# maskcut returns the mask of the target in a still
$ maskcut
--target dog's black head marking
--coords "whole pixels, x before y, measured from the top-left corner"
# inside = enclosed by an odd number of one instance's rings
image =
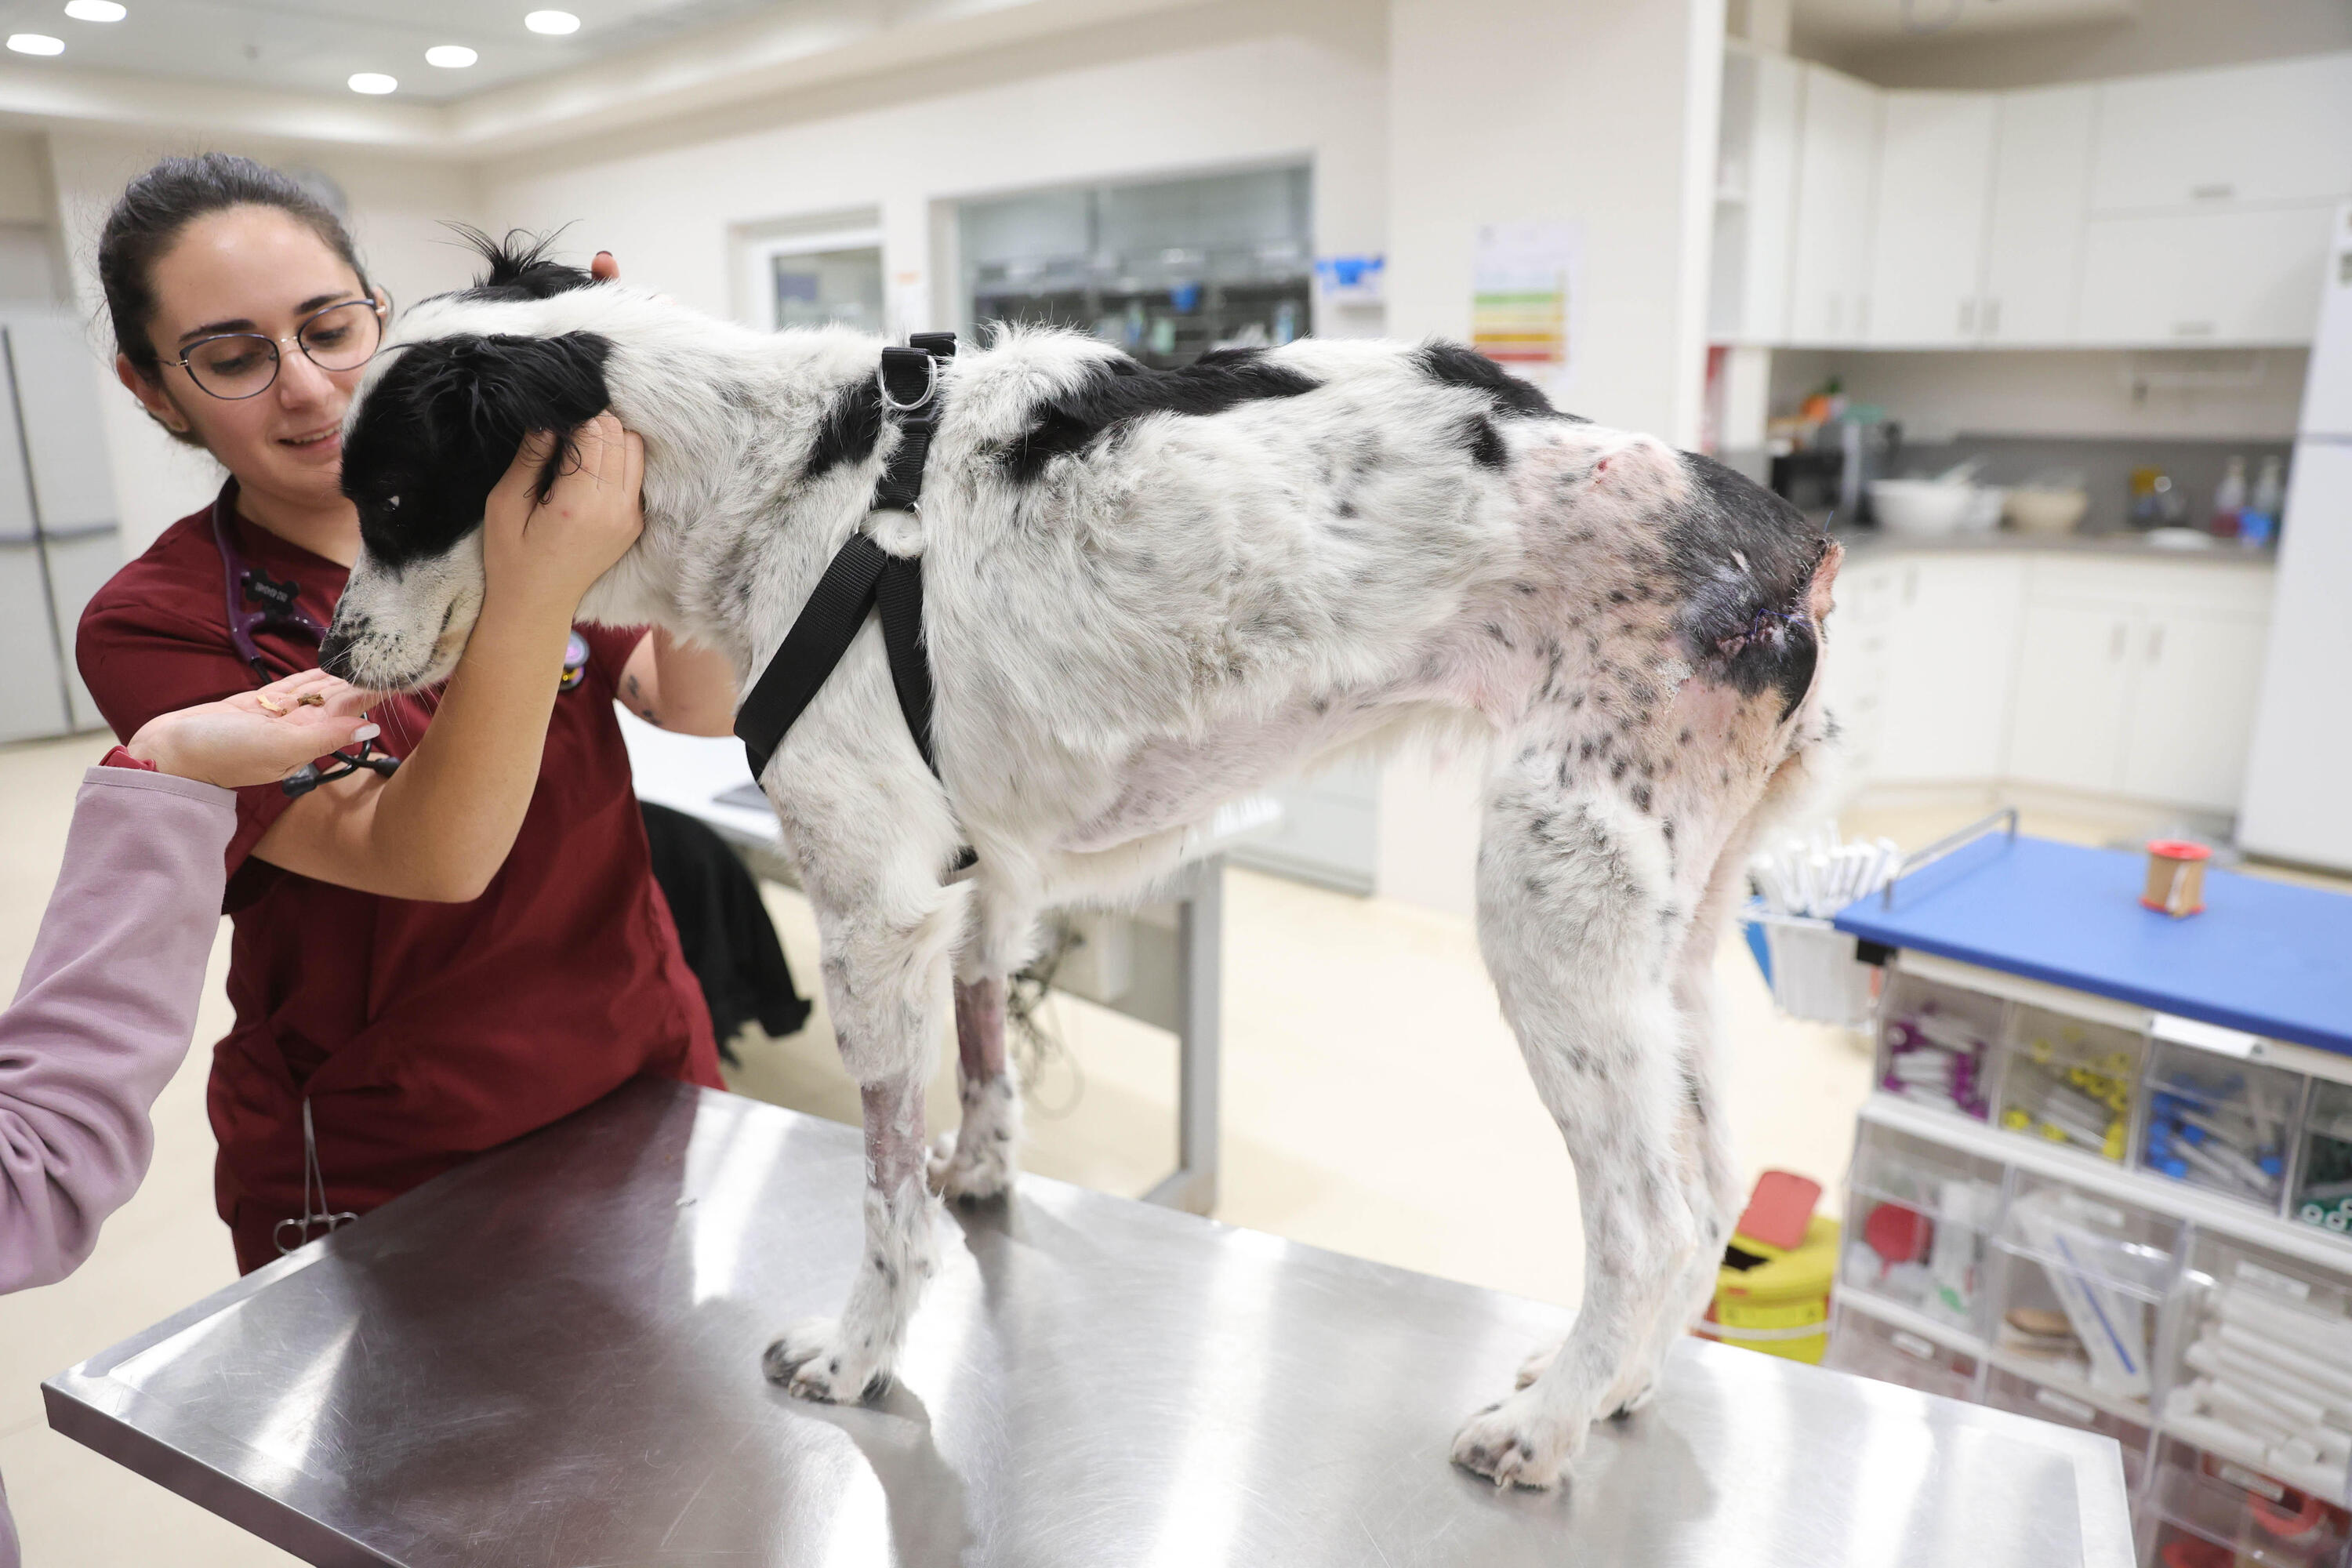
[[[1106,435],[1154,413],[1197,417],[1218,415],[1246,402],[1297,396],[1315,390],[1322,384],[1298,371],[1272,362],[1261,348],[1214,350],[1186,367],[1166,371],[1153,370],[1125,355],[1099,362],[1078,386],[1046,401],[1035,408],[1030,427],[1004,447],[1002,460],[1013,479],[1024,483],[1035,481],[1053,459],[1082,452]]]
[[[1782,721],[1794,711],[1811,685],[1820,653],[1820,633],[1809,608],[1810,588],[1830,542],[1792,503],[1710,458],[1685,452],[1681,460],[1693,494],[1669,524],[1668,536],[1685,608],[1682,624],[1690,650],[1747,697],[1776,687],[1783,699]]]
[[[362,542],[373,560],[392,567],[440,555],[480,524],[488,496],[507,469],[527,431],[570,431],[609,405],[604,367],[613,344],[601,334],[577,331],[552,337],[465,334],[402,345],[369,392],[345,437],[341,481],[343,493],[358,506]],[[542,489],[571,454],[560,447],[541,479]]]
[[[1489,398],[1492,412],[1499,416],[1563,419],[1577,423],[1587,423],[1582,417],[1556,409],[1542,391],[1530,383],[1507,372],[1494,361],[1462,343],[1433,339],[1414,351],[1412,358],[1423,374],[1441,384],[1475,391]]]
[[[459,291],[456,297],[470,300],[518,301],[543,299],[578,289],[595,286],[597,280],[583,269],[551,259],[548,255],[560,235],[535,236],[521,230],[509,230],[501,240],[470,225],[453,223],[447,226],[483,258],[487,268],[471,288]]]

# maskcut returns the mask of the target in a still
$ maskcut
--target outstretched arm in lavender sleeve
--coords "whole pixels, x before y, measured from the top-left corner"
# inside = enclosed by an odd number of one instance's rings
[[[152,1104],[186,1054],[224,889],[224,852],[236,823],[231,785],[267,782],[356,738],[363,729],[361,694],[313,670],[226,701],[157,718],[126,750],[163,772],[110,766],[89,769],[78,796],[63,865],[15,1001],[0,1016],[0,1293],[54,1281],[72,1271],[93,1248],[101,1222],[133,1194],[152,1153]]]

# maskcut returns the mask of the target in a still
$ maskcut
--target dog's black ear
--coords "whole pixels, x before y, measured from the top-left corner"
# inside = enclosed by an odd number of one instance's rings
[[[494,238],[483,230],[459,222],[447,226],[482,257],[487,268],[472,288],[461,292],[464,298],[507,301],[541,299],[593,285],[596,281],[587,271],[551,259],[548,255],[559,235],[534,236],[520,230],[509,230],[502,239]]]
[[[495,335],[453,339],[433,381],[434,425],[495,458],[502,470],[528,432],[543,429],[566,435],[540,478],[541,498],[563,466],[577,457],[567,437],[572,429],[606,409],[610,399],[603,370],[613,345],[601,334],[577,331],[551,337]]]

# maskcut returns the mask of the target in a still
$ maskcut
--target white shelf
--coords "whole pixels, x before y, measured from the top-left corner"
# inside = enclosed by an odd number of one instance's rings
[[[2352,1276],[2352,1241],[2158,1175],[2127,1168],[2077,1150],[2002,1131],[1967,1117],[1916,1105],[1883,1090],[1874,1090],[1862,1110],[1862,1120],[2092,1191],[2198,1226],[2201,1229],[2279,1252],[2335,1273]]]
[[[1874,1293],[1841,1283],[1833,1287],[1832,1297],[1841,1306],[1856,1310],[1890,1326],[1912,1332],[1953,1351],[1983,1360],[1990,1357],[1990,1349],[1980,1339],[1962,1329]]]

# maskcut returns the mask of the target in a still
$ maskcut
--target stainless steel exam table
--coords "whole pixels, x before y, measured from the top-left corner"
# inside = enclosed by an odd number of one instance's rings
[[[1446,1462],[1458,1422],[1505,1391],[1527,1351],[1566,1327],[1569,1312],[1029,1177],[1007,1205],[956,1214],[894,1390],[866,1408],[800,1404],[760,1376],[759,1352],[783,1323],[835,1309],[860,1257],[861,1142],[855,1130],[719,1092],[646,1082],[446,1175],[44,1384],[53,1426],[313,1563],[539,1568],[890,1563],[1060,1568],[1454,1564],[2126,1568],[2131,1557],[2118,1449],[2112,1439],[1696,1341],[1684,1342],[1652,1407],[1598,1431],[1568,1490],[1503,1493]],[[1556,1204],[1529,1210],[1538,1230],[1574,1221]]]

